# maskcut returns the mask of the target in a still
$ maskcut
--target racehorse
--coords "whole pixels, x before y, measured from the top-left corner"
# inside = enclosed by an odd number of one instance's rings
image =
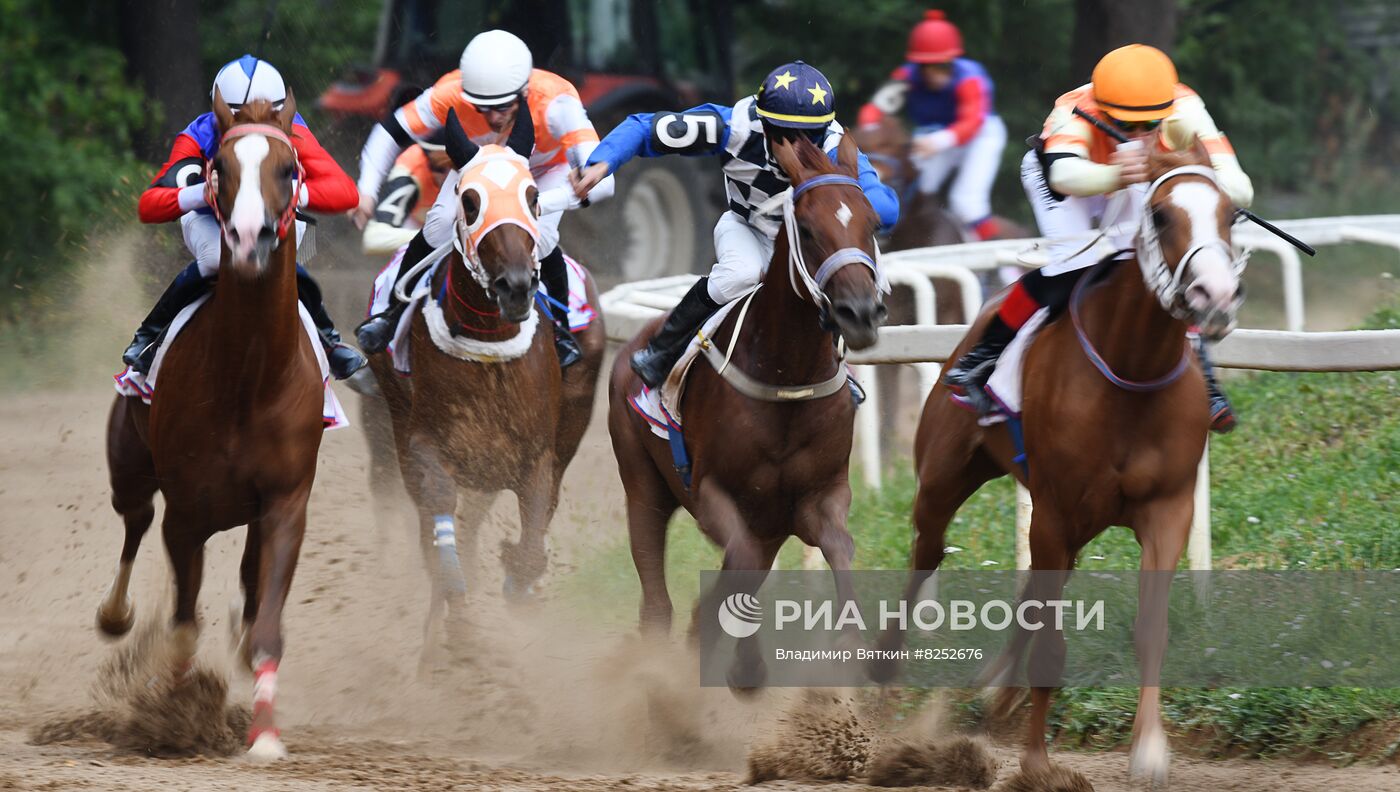
[[[134,610],[127,591],[135,555],[153,516],[153,495],[158,489],[165,498],[163,535],[175,577],[174,645],[176,685],[190,670],[198,638],[196,602],[200,587],[205,543],[215,532],[248,525],[242,562],[244,659],[255,669],[254,715],[249,736],[250,757],[263,760],[286,756],[274,718],[273,700],[282,649],[281,616],[301,547],[323,425],[323,381],[315,351],[299,316],[296,279],[295,184],[300,170],[290,138],[296,103],[290,91],[280,112],[261,100],[243,105],[235,117],[216,90],[213,107],[222,139],[208,169],[208,200],[223,230],[223,250],[214,294],[164,352],[158,388],[148,408],[138,396],[118,396],[108,419],[107,448],[114,509],[124,518],[126,533],[118,574],[98,612],[98,626],[110,636],[124,635],[133,624]]]
[[[409,334],[412,378],[397,377],[387,354],[373,355],[371,366],[388,406],[404,484],[418,511],[423,552],[432,578],[433,593],[425,635],[423,667],[428,668],[434,631],[447,606],[465,605],[466,584],[456,547],[463,540],[468,561],[475,558],[476,533],[493,493],[509,489],[517,495],[521,527],[520,541],[502,545],[506,596],[524,598],[547,567],[545,536],[557,505],[561,480],[581,441],[590,416],[606,337],[601,316],[577,334],[584,358],[560,373],[547,312],[536,308],[538,193],[527,162],[534,138],[529,113],[520,112],[506,146],[472,144],[453,112],[448,120],[448,150],[460,172],[455,247],[434,271],[429,292],[436,298],[414,313]],[[585,274],[586,294],[593,306],[599,300],[592,279]],[[462,524],[456,523],[459,490],[465,495]],[[430,318],[440,323],[440,337],[429,327]]]
[[[1203,148],[1177,153],[1154,151],[1149,160],[1151,179],[1132,260],[1101,265],[1079,279],[1067,317],[1043,327],[1024,356],[1022,409],[1025,467],[1014,461],[1013,440],[1005,424],[982,428],[976,416],[951,402],[942,382],[928,397],[915,440],[918,486],[913,513],[916,530],[909,595],[913,594],[944,558],[946,528],[959,506],[986,481],[1009,473],[1029,487],[1034,505],[1030,536],[1032,570],[1064,572],[1035,577],[1021,596],[1043,601],[1057,598],[1081,548],[1111,525],[1131,527],[1142,549],[1136,645],[1143,680],[1133,729],[1132,773],[1165,781],[1169,756],[1161,720],[1159,674],[1166,647],[1168,587],[1190,531],[1197,469],[1210,425],[1203,376],[1186,340],[1187,325],[1198,325],[1202,334],[1217,339],[1231,329],[1241,300],[1239,281],[1244,261],[1234,259],[1229,239],[1234,207],[1217,185]],[[1022,767],[1041,770],[1049,764],[1044,731],[1053,687],[1035,680],[1058,680],[1065,664],[1064,634],[1042,629],[1036,637],[1019,626],[1007,650],[991,667],[990,679],[1008,679],[1030,645],[1032,706]],[[975,342],[997,305],[989,305],[950,359],[957,359]],[[998,699],[1008,711],[1020,691],[1004,687]],[[898,633],[886,633],[883,649],[898,645]]]
[[[840,142],[837,164],[806,139],[772,144],[776,160],[793,184],[770,263],[759,287],[723,321],[710,341],[718,348],[731,350],[727,369],[739,371],[761,398],[743,395],[710,365],[694,364],[680,405],[693,468],[689,487],[675,470],[670,449],[628,405],[641,383],[628,364],[631,353],[651,338],[662,318],[650,323],[617,356],[610,382],[609,429],[626,494],[631,553],[642,585],[641,624],[644,633],[669,634],[673,608],[665,582],[664,557],[667,522],[679,506],[692,513],[704,534],[724,551],[723,570],[766,570],[789,535],[820,549],[837,577],[838,589],[848,598],[850,587],[842,573],[850,567],[854,546],[846,525],[851,496],[848,474],[855,406],[846,389],[846,371],[837,343],[859,350],[874,344],[884,313],[875,261],[874,234],[879,222],[857,183],[857,146],[848,136]],[[757,687],[765,676],[754,638],[742,639],[728,679],[737,688]],[[740,332],[736,314],[750,317]]]
[[[856,127],[851,133],[862,151],[866,153],[884,183],[892,187],[901,197],[901,217],[881,246],[883,251],[891,252],[975,241],[936,195],[924,194],[916,189],[917,175],[910,155],[912,138],[897,117],[883,116],[879,123]],[[884,364],[876,369],[880,407],[880,430],[882,461],[887,467],[894,461],[896,448],[903,446],[903,435],[899,429],[902,375],[910,367]],[[955,324],[967,322],[961,297],[961,287],[951,279],[935,278],[936,319],[939,324]],[[917,323],[912,296],[904,289],[895,289],[886,300],[891,326]],[[997,217],[995,239],[1018,239],[1032,236],[1026,228],[1005,218]]]

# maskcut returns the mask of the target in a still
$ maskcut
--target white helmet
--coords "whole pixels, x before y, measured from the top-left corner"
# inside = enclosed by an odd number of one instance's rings
[[[527,87],[533,66],[531,53],[523,41],[505,30],[490,30],[479,34],[472,39],[463,51],[460,62],[462,88],[467,101],[476,105],[490,106],[505,104],[515,99]]]
[[[216,88],[231,110],[236,112],[243,104],[257,100],[265,100],[271,102],[275,108],[280,110],[286,97],[286,87],[280,72],[269,63],[250,55],[246,55],[223,66],[216,76],[211,91],[211,101]]]

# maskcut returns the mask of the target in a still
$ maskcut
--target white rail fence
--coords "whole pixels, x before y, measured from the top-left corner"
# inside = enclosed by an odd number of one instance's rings
[[[883,254],[892,284],[912,289],[918,325],[883,327],[877,346],[850,356],[869,398],[857,415],[857,454],[867,484],[880,487],[880,400],[873,366],[881,364],[915,364],[924,399],[935,384],[940,368],[966,333],[967,325],[937,325],[934,278],[949,279],[959,284],[965,316],[975,316],[983,298],[976,271],[1017,263],[1016,253],[1039,241],[1025,239],[970,243]],[[1224,368],[1322,372],[1400,370],[1400,330],[1321,332],[1305,332],[1301,261],[1293,247],[1253,225],[1235,229],[1236,245],[1273,253],[1280,259],[1287,330],[1238,329],[1212,349],[1215,364]],[[696,279],[692,274],[619,285],[601,297],[610,340],[629,341],[646,322],[673,306]],[[1400,250],[1400,215],[1376,215],[1280,221],[1277,225],[1315,247],[1348,243],[1366,243]],[[1203,455],[1196,493],[1196,510],[1187,553],[1190,569],[1210,569],[1209,454]],[[1017,486],[1017,567],[1029,567],[1028,535],[1031,507],[1028,492]]]

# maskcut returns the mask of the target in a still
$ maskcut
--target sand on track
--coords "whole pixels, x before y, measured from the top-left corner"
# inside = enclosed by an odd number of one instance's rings
[[[252,766],[236,757],[151,758],[84,738],[43,745],[29,743],[33,729],[92,710],[100,666],[119,648],[97,638],[93,614],[115,568],[123,531],[109,506],[102,433],[112,393],[107,379],[131,321],[146,306],[129,276],[134,242],[116,238],[103,249],[112,267],[94,271],[78,298],[85,320],[54,361],[68,385],[8,394],[0,404],[0,647],[0,789],[224,790],[441,789],[603,790],[621,787],[682,790],[737,789],[743,786],[749,744],[768,738],[797,693],[777,691],[740,703],[725,691],[698,688],[696,669],[684,646],[650,649],[625,629],[610,632],[580,622],[551,586],[601,542],[615,541],[624,531],[621,491],[606,434],[603,402],[564,483],[561,509],[552,526],[552,571],[540,604],[524,611],[506,609],[499,594],[498,540],[514,528],[513,504],[499,498],[482,537],[469,639],[451,647],[451,658],[426,676],[418,668],[428,590],[412,521],[404,517],[378,521],[366,485],[368,454],[358,427],[329,433],[324,440],[305,545],[287,609],[279,707],[291,760],[272,767]],[[1171,772],[1176,790],[1276,790],[1358,792],[1400,788],[1396,766],[1335,769],[1323,765],[1246,761],[1208,762],[1177,757]],[[228,606],[237,596],[237,565],[243,537],[241,529],[216,536],[208,545],[201,601],[201,663],[228,680],[231,703],[249,702],[252,682],[233,667],[227,634]],[[133,587],[140,623],[161,625],[169,610],[170,586],[157,518],[137,561]],[[1099,790],[1128,790],[1126,754],[1061,753],[1055,759],[1084,773]],[[858,784],[775,781],[775,789],[870,789]],[[1000,781],[1015,771],[1015,748],[996,747]],[[339,389],[355,418],[355,394]]]

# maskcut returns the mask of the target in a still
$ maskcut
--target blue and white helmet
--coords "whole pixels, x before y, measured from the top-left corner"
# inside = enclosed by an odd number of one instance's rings
[[[280,110],[286,98],[286,85],[279,71],[269,63],[246,53],[243,57],[225,64],[216,75],[211,93],[211,101],[216,88],[231,110],[237,112],[243,104],[257,100],[265,100],[271,102],[275,108]]]

